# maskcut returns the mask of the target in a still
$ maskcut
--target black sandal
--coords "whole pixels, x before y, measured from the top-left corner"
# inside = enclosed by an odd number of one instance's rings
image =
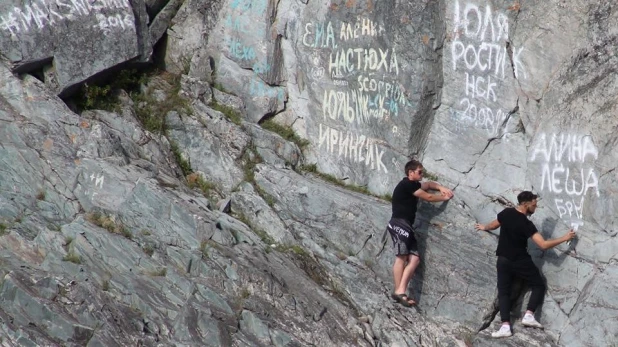
[[[416,303],[413,299],[407,298],[409,297],[405,294],[393,294],[393,298],[397,298],[395,300],[400,304],[406,307],[411,307],[415,305]]]

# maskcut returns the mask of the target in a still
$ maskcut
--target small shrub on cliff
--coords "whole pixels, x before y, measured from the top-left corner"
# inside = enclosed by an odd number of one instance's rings
[[[298,136],[291,127],[281,125],[277,123],[272,119],[268,119],[260,124],[264,129],[271,131],[279,135],[283,138],[296,144],[301,150],[307,147],[310,143],[309,141]]]
[[[170,140],[170,144],[172,153],[182,172],[185,177],[192,173],[193,171],[189,160],[184,158],[181,151],[179,147],[174,141]]]
[[[243,161],[244,180],[248,182],[254,184],[255,180],[254,174],[256,165],[263,162],[263,160],[257,152],[256,147],[252,144],[245,148],[243,153],[241,157],[242,163]]]
[[[333,175],[320,172],[318,169],[316,164],[310,164],[308,165],[303,165],[298,168],[298,171],[303,172],[310,173],[314,174],[323,180],[346,189],[367,195],[373,196],[387,201],[391,201],[393,197],[389,194],[377,195],[372,193],[364,186],[360,186],[342,183],[344,182]]]
[[[165,277],[167,273],[167,268],[164,267],[150,272],[149,271],[149,275],[155,277]]]
[[[192,173],[186,176],[187,180],[188,186],[192,189],[196,187],[200,189],[205,196],[208,196],[210,193],[210,191],[215,189],[215,185],[214,184],[203,179],[201,175],[195,172]]]
[[[102,290],[105,291],[109,291],[110,287],[110,283],[109,280],[104,280],[102,284]]]
[[[41,201],[44,200],[45,200],[46,196],[46,192],[43,190],[39,190],[39,191],[36,196],[36,199]]]
[[[71,251],[65,255],[65,257],[61,260],[66,261],[76,264],[81,264],[81,258],[76,254],[72,251]]]
[[[202,257],[202,259],[206,259],[209,258],[208,248],[209,246],[209,241],[207,240],[203,240],[200,244],[200,250]]]
[[[151,244],[147,244],[142,248],[144,252],[144,253],[151,257],[154,253],[154,246]]]
[[[209,105],[209,107],[213,109],[222,113],[227,118],[235,124],[240,125],[242,121],[242,119],[240,115],[234,108],[224,105],[220,104],[213,100]]]
[[[141,84],[144,83],[147,78],[145,74],[134,69],[129,70],[122,70],[104,84],[84,84],[74,98],[77,107],[79,111],[94,109],[98,109],[110,111],[118,111],[118,100],[116,91],[120,89],[129,91],[138,89]]]
[[[164,134],[166,130],[165,118],[170,111],[177,111],[178,113],[193,114],[188,100],[181,96],[181,75],[174,74],[164,71],[162,72],[158,71],[154,73],[161,80],[167,82],[160,85],[166,86],[161,88],[165,95],[164,101],[154,97],[150,89],[144,92],[132,92],[130,95],[136,106],[135,109],[137,117],[146,129],[154,133],[160,134]]]
[[[98,212],[94,212],[86,215],[86,219],[93,224],[105,229],[109,232],[122,235],[128,239],[132,239],[133,236],[129,229],[124,226],[121,222],[115,220],[108,216],[102,214]]]

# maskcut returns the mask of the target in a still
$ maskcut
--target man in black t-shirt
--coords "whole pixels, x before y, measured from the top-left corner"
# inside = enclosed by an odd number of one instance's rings
[[[519,277],[525,280],[531,288],[531,293],[526,312],[521,322],[525,326],[542,328],[541,324],[535,319],[534,312],[543,299],[545,285],[538,269],[533,262],[527,251],[527,241],[530,237],[543,250],[554,247],[575,237],[575,233],[572,229],[560,238],[545,240],[528,217],[534,213],[537,207],[537,196],[529,191],[523,191],[517,197],[519,205],[515,208],[506,208],[497,215],[497,219],[486,225],[480,224],[474,225],[477,230],[489,231],[501,227],[496,254],[498,256],[497,263],[498,300],[502,324],[499,330],[491,334],[495,338],[512,336],[510,325],[510,301],[511,287],[514,277]]]
[[[429,181],[421,182],[423,171],[423,165],[414,159],[406,164],[404,168],[406,175],[396,186],[392,195],[392,215],[387,227],[392,240],[396,257],[393,265],[394,287],[392,298],[407,307],[416,303],[408,297],[406,291],[410,280],[420,262],[420,258],[413,228],[419,198],[426,201],[433,202],[447,201],[452,198],[453,194],[451,190],[435,182]],[[440,195],[427,193],[428,189],[440,191]]]

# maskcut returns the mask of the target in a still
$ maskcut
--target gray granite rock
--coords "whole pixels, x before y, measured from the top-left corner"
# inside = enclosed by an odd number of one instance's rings
[[[617,12],[613,3],[600,1],[499,3],[494,1],[413,2],[257,0],[211,1],[40,0],[3,2],[0,6],[0,266],[1,285],[0,332],[2,345],[43,345],[384,346],[606,346],[616,340],[616,198],[616,124]],[[559,237],[570,227],[578,229],[576,241],[543,252],[531,243],[528,250],[549,284],[538,318],[546,330],[524,329],[519,322],[528,292],[524,286],[514,291],[514,337],[495,341],[489,333],[498,326],[494,266],[497,234],[473,231],[474,223],[491,221],[523,189],[532,189],[541,195],[533,221],[545,238]],[[444,204],[420,203],[416,224],[422,263],[410,285],[411,295],[419,302],[418,311],[391,302],[392,251],[383,234],[390,212],[390,202],[323,181],[324,175],[300,171],[308,163],[342,183],[361,186],[378,195],[391,192],[410,156],[421,159],[431,177],[454,189],[456,198]],[[56,96],[127,61],[162,60],[167,73],[183,74],[179,89],[157,76],[142,86],[159,103],[169,101],[171,90],[186,101],[166,114],[167,132],[155,135],[141,127],[131,95],[120,91],[118,111],[91,110],[77,115]],[[303,149],[259,126],[267,119],[291,127],[311,144]],[[191,188],[173,154],[181,154],[197,176],[216,187],[211,195]],[[217,110],[214,101],[237,111],[243,121]],[[161,57],[151,57],[154,42],[162,45]]]
[[[70,91],[72,86],[79,84],[92,76],[129,60],[139,55],[136,21],[129,0],[96,1],[98,2],[49,0],[39,1],[16,1],[10,0],[0,3],[0,50],[3,56],[7,57],[18,71],[27,71],[52,62],[58,85],[56,93],[62,94]]]

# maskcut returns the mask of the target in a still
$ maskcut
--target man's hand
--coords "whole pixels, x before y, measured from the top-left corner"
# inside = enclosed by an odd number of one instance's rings
[[[565,243],[567,241],[569,241],[576,237],[576,235],[575,231],[571,228],[563,237],[565,239]]]
[[[475,224],[475,229],[478,230],[485,231],[489,231],[497,229],[500,225],[499,221],[496,219],[485,225],[479,223]]]
[[[450,189],[443,186],[439,186],[438,189],[442,195],[450,199],[453,197],[453,193]]]

